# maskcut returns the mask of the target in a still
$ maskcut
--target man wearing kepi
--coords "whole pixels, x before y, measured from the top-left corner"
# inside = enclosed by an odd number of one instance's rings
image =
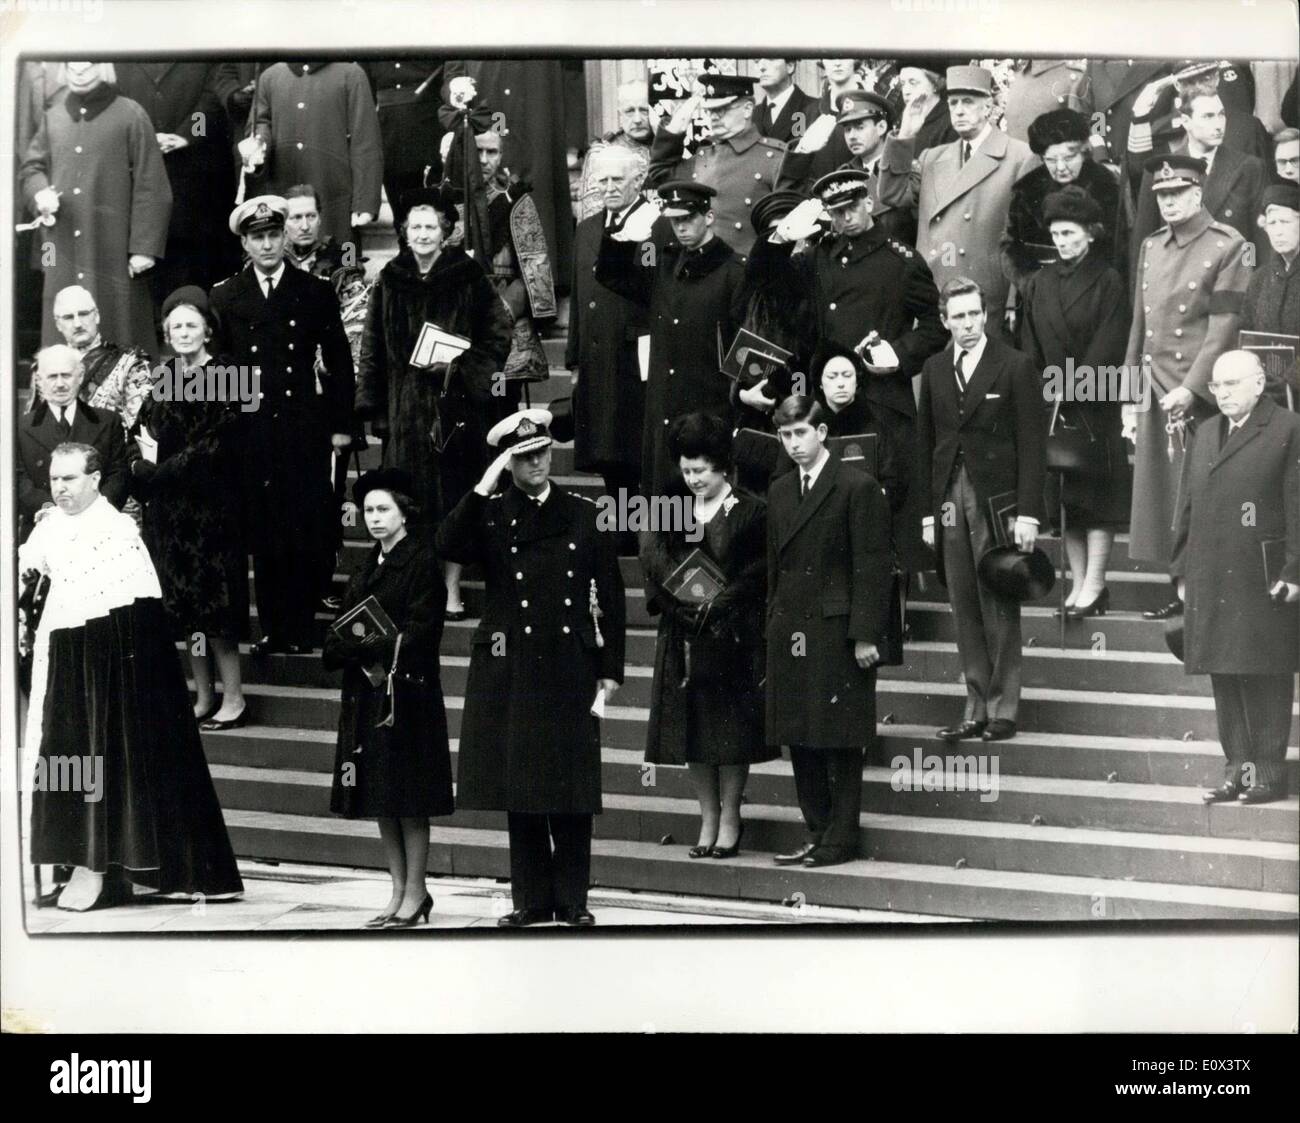
[[[1216,358],[1235,343],[1249,277],[1240,233],[1214,220],[1202,202],[1205,163],[1193,156],[1171,154],[1152,158],[1147,168],[1165,225],[1141,242],[1135,274],[1134,309],[1125,362],[1129,373],[1141,371],[1149,402],[1123,405],[1124,434],[1135,443],[1130,553],[1132,559],[1168,565],[1179,482],[1185,449],[1196,422],[1214,414],[1207,384]],[[1163,607],[1144,614],[1150,619],[1163,619],[1182,612],[1182,603],[1175,596]]]
[[[537,408],[519,411],[491,428],[486,442],[501,451],[478,483],[443,520],[437,535],[437,552],[453,562],[480,564],[485,572],[486,600],[473,640],[459,750],[457,806],[464,809],[507,811],[513,910],[498,922],[507,928],[556,920],[579,927],[595,924],[587,905],[593,815],[601,811],[599,715],[623,679],[625,607],[614,534],[598,530],[596,505],[550,482],[551,457],[550,412]],[[497,494],[498,480],[508,470],[514,485]]]
[[[1208,384],[1222,415],[1202,422],[1187,455],[1171,565],[1180,598],[1185,598],[1184,661],[1187,674],[1210,674],[1220,739],[1226,759],[1224,783],[1204,794],[1206,802],[1234,800],[1261,804],[1285,797],[1284,768],[1300,653],[1300,430],[1300,419],[1264,396],[1265,373],[1256,354],[1232,350],[1217,358]]]
[[[320,592],[322,570],[334,557],[336,509],[331,478],[331,448],[342,455],[355,428],[353,410],[354,366],[334,291],[328,283],[284,262],[287,202],[279,196],[258,196],[234,208],[228,223],[251,259],[251,266],[213,287],[210,299],[215,326],[213,351],[257,371],[260,388],[255,410],[240,413],[244,512],[253,556],[257,607],[264,639],[253,647],[256,654],[272,652],[300,653],[313,647],[312,620]],[[318,347],[322,359],[319,385],[314,363]]]

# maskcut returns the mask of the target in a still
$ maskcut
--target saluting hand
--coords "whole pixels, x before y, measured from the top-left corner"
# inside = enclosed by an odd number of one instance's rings
[[[702,95],[696,94],[688,98],[677,106],[669,120],[662,127],[671,134],[684,135],[692,118],[701,106],[703,100]]]
[[[508,466],[511,454],[509,448],[498,455],[487,468],[474,490],[477,493],[485,497],[490,496],[495,490],[502,474]]]
[[[828,113],[818,116],[807,129],[793,149],[798,153],[812,153],[820,150],[828,143],[837,125],[837,117],[833,114]]]

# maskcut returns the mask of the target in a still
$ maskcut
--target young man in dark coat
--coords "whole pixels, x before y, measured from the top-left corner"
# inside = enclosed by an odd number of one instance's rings
[[[794,852],[775,856],[778,865],[830,866],[852,860],[857,854],[864,745],[874,739],[876,671],[888,625],[892,570],[888,501],[876,479],[831,457],[825,446],[827,430],[823,408],[812,398],[792,396],[780,404],[773,418],[785,450],[798,468],[774,480],[768,494],[768,565],[766,737],[769,743],[789,745],[800,808],[810,833],[809,843]]]
[[[574,374],[575,465],[580,471],[601,473],[608,493],[617,497],[620,487],[634,495],[640,476],[645,395],[638,355],[640,338],[650,335],[645,308],[608,289],[593,275],[605,228],[618,226],[638,197],[640,183],[638,158],[626,147],[612,145],[593,154],[589,169],[593,183],[600,188],[603,211],[577,224],[566,364]]]
[[[258,613],[264,638],[253,647],[256,654],[272,651],[299,653],[312,647],[312,620],[320,593],[318,580],[303,580],[303,574],[320,574],[324,558],[333,553],[337,515],[329,464],[330,452],[345,453],[354,430],[354,368],[335,293],[329,284],[284,262],[287,203],[279,196],[258,196],[233,210],[228,223],[253,261],[250,266],[214,287],[210,296],[214,325],[214,352],[260,372],[258,409],[240,414],[244,507],[248,539],[253,555]],[[323,371],[317,376],[312,361],[319,346]]]
[[[794,81],[796,59],[760,58],[755,61],[758,73],[757,81],[764,94],[763,101],[756,106],[753,120],[756,127],[763,136],[785,143],[798,140],[820,113],[819,99],[804,92]]]
[[[985,332],[989,312],[977,282],[957,277],[946,284],[940,298],[952,344],[928,360],[923,369],[917,420],[916,489],[930,505],[923,519],[923,538],[939,554],[939,571],[949,591],[967,692],[963,720],[937,732],[945,741],[981,737],[988,742],[1015,736],[1020,691],[1021,641],[1019,604],[994,592],[977,575],[978,562],[994,544],[989,504],[994,498],[1014,497],[1014,542],[1022,552],[1032,551],[1044,509],[1046,415],[1040,378],[1030,359]]]
[[[596,281],[649,311],[650,369],[646,387],[641,482],[645,495],[663,494],[680,475],[667,450],[667,430],[673,419],[698,410],[730,417],[730,380],[718,370],[743,314],[744,267],[727,242],[715,234],[712,201],[718,192],[704,184],[682,179],[660,184],[659,196],[676,241],[670,241],[660,227],[654,227],[655,209],[647,204],[633,205],[620,227],[605,229],[596,263]]]
[[[498,922],[505,927],[521,927],[554,919],[579,927],[595,924],[587,905],[593,815],[601,811],[599,715],[623,679],[625,631],[624,591],[612,534],[598,527],[596,505],[550,483],[550,412],[527,408],[503,420],[488,433],[487,444],[502,450],[478,483],[443,521],[437,533],[437,552],[454,562],[482,565],[487,599],[473,641],[459,751],[457,803],[460,808],[508,812],[513,910]],[[515,487],[493,494],[508,468]]]
[[[1209,384],[1222,415],[1200,425],[1186,457],[1171,569],[1184,602],[1184,663],[1187,674],[1210,674],[1220,737],[1226,760],[1224,784],[1205,793],[1206,803],[1234,800],[1261,804],[1285,797],[1284,770],[1300,651],[1300,419],[1264,397],[1265,373],[1256,354],[1230,350],[1216,359]]]

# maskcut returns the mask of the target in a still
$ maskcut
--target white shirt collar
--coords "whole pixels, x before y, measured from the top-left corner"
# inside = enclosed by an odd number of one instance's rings
[[[60,415],[60,410],[64,411],[64,417],[70,426],[75,419],[77,400],[75,398],[64,407],[59,407],[53,403],[49,403],[54,419],[57,421]]]
[[[276,271],[269,275],[264,274],[254,266],[254,274],[258,284],[259,288],[265,295],[266,287],[266,282],[268,277],[277,288],[284,274],[286,263],[283,258]]]
[[[1228,423],[1228,432],[1229,434],[1244,426],[1249,420],[1251,414],[1248,414],[1243,417],[1235,421],[1230,419]]]
[[[800,469],[801,473],[807,475],[809,479],[809,490],[814,487],[820,474],[830,459],[829,451],[823,446],[821,453],[817,461],[810,467]]]
[[[773,96],[766,96],[767,103],[771,105],[772,117],[774,118],[781,113],[793,94],[796,85],[792,82],[781,94]]]
[[[544,504],[548,499],[552,489],[549,481],[547,481],[539,495],[527,497],[532,501],[536,502],[539,506]]]
[[[987,121],[978,135],[973,139],[969,141],[972,156],[978,150],[992,132],[992,124]]]
[[[966,353],[968,357],[963,365],[964,374],[968,381],[978,366],[984,352],[988,339],[987,334],[982,334],[977,344]],[[962,349],[959,345],[954,344],[953,359],[954,367]]]

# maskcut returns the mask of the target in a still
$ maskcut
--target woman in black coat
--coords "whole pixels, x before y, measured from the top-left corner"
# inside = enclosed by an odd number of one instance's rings
[[[389,903],[366,927],[408,927],[428,918],[433,902],[425,887],[430,817],[451,814],[453,805],[448,733],[439,673],[439,657],[446,587],[436,578],[437,562],[430,537],[407,526],[419,513],[410,496],[414,484],[408,472],[384,468],[362,474],[352,493],[376,546],[363,568],[351,578],[339,616],[373,596],[398,633],[387,637],[373,633],[363,639],[328,631],[322,659],[329,670],[344,669],[343,690],[330,810],[349,818],[377,817],[393,884]]]
[[[185,640],[196,688],[195,714],[204,730],[231,729],[244,724],[245,701],[242,691],[238,642],[249,633],[248,554],[234,497],[238,494],[237,440],[238,402],[215,397],[207,390],[222,383],[206,374],[231,365],[208,352],[211,330],[208,298],[198,286],[183,286],[168,296],[163,306],[163,336],[176,356],[140,407],[128,446],[133,492],[143,505],[142,533],[158,574],[165,607],[177,638]],[[222,696],[216,700],[206,647],[211,647],[222,683]],[[193,401],[185,388],[202,378],[205,392]]]
[[[498,377],[510,349],[512,318],[479,264],[458,247],[444,245],[457,219],[454,205],[437,189],[423,189],[406,196],[405,247],[382,269],[371,292],[361,346],[356,395],[357,414],[372,421],[372,432],[384,439],[383,466],[403,469],[413,475],[415,501],[429,509],[435,521],[450,511],[486,469],[486,431],[515,407]],[[426,322],[470,340],[470,347],[448,363],[439,362],[427,369],[414,368],[409,361]],[[445,568],[448,619],[463,619],[459,565],[448,562]]]
[[[1007,228],[1002,241],[1003,274],[1022,290],[1030,274],[1058,259],[1043,210],[1048,195],[1074,184],[1095,200],[1101,216],[1092,251],[1107,263],[1122,269],[1122,258],[1116,258],[1116,246],[1124,246],[1124,239],[1116,240],[1116,226],[1120,215],[1118,182],[1113,174],[1090,158],[1090,124],[1083,114],[1062,107],[1040,115],[1028,127],[1028,141],[1032,151],[1044,162],[1025,175],[1013,186]]]
[[[731,467],[730,436],[726,423],[714,415],[698,412],[685,415],[671,426],[667,443],[684,481],[685,501],[694,513],[694,530],[684,526],[643,534],[641,558],[650,610],[660,614],[646,759],[653,764],[688,765],[702,813],[698,843],[688,851],[691,858],[728,858],[737,854],[742,831],[740,806],[750,763],[773,759],[778,753],[765,745],[763,698],[766,541],[765,506],[758,500],[733,492],[726,478]],[[725,576],[725,588],[702,609],[679,606],[664,587],[675,569],[696,549],[710,558]]]
[[[1054,406],[1057,432],[1073,430],[1089,437],[1083,471],[1063,476],[1049,472],[1047,509],[1056,512],[1063,502],[1065,514],[1064,540],[1073,582],[1066,601],[1066,616],[1071,619],[1104,614],[1109,604],[1104,576],[1116,530],[1128,529],[1131,485],[1127,442],[1122,438],[1121,403],[1101,367],[1118,367],[1124,362],[1130,318],[1126,289],[1118,273],[1096,248],[1102,214],[1094,198],[1074,185],[1048,197],[1044,213],[1059,259],[1031,276],[1024,290],[1024,346],[1046,378],[1045,390],[1065,399]]]

